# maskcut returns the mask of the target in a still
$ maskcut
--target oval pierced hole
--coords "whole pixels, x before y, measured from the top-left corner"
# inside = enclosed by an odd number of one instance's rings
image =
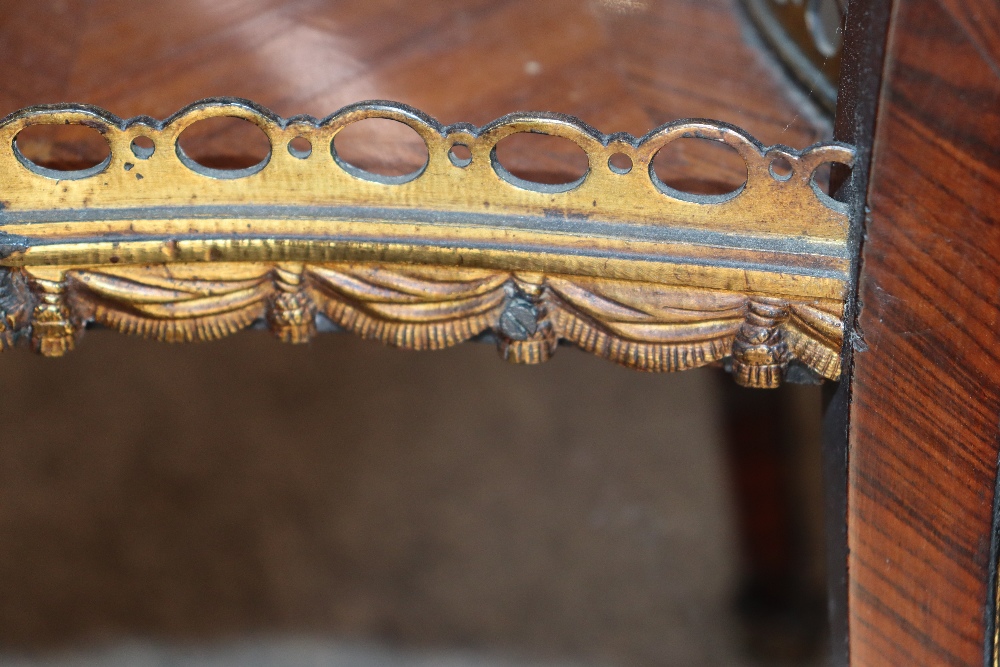
[[[110,146],[100,132],[93,127],[77,124],[38,124],[25,127],[16,136],[14,140],[16,155],[23,165],[38,174],[53,178],[66,179],[82,178],[101,172],[110,162]]]
[[[673,140],[658,151],[651,164],[651,174],[659,185],[666,188],[669,194],[685,193],[693,196],[693,200],[705,203],[713,203],[726,200],[740,191],[747,181],[747,165],[735,149],[719,141],[691,137]]]
[[[831,176],[833,163],[827,162],[821,164],[814,170],[811,178],[811,182],[814,188],[826,195],[830,195]]]
[[[425,168],[429,158],[427,145],[414,129],[402,122],[381,118],[366,118],[348,125],[337,134],[331,144],[331,152],[337,163],[349,173],[357,177],[389,184],[401,184],[416,178]]]
[[[302,159],[308,158],[311,154],[312,150],[312,145],[310,141],[304,137],[301,136],[297,136],[288,142],[288,150],[291,155],[297,158]]]
[[[150,158],[155,153],[155,144],[152,139],[146,136],[138,136],[130,143],[130,149],[137,159],[141,159],[144,160]]]
[[[793,174],[793,167],[787,158],[780,156],[773,158],[769,166],[769,172],[774,179],[780,181],[787,181]]]
[[[585,151],[573,141],[565,138],[533,132],[520,132],[501,139],[494,148],[492,154],[494,168],[500,177],[516,186],[537,191],[558,192],[570,190],[583,182],[589,170],[589,159]]]
[[[629,173],[633,167],[633,163],[631,158],[623,153],[615,153],[608,159],[608,165],[611,171],[617,174],[623,175]]]
[[[448,155],[450,161],[457,167],[465,167],[472,163],[472,155],[471,151],[467,145],[459,143],[455,143],[450,149]]]
[[[198,173],[217,178],[235,178],[248,176],[261,170],[270,159],[271,147],[268,137],[258,126],[248,120],[232,117],[212,117],[197,121],[182,131],[177,141],[177,153],[184,164]]]
[[[850,166],[837,162],[826,162],[819,165],[813,172],[811,178],[811,184],[813,189],[825,196],[832,197],[831,193],[836,193],[840,186],[847,181],[851,174],[852,170]]]

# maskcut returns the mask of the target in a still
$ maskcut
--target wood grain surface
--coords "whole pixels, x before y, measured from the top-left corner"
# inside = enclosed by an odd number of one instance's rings
[[[4,55],[4,76],[0,83],[0,114],[35,103],[81,102],[99,105],[122,117],[146,114],[161,119],[199,98],[223,95],[251,98],[285,117],[304,112],[321,118],[344,105],[367,99],[391,99],[418,107],[444,123],[465,121],[480,125],[514,110],[544,110],[572,114],[607,132],[626,131],[638,136],[669,120],[692,117],[713,118],[742,126],[764,143],[804,147],[829,134],[828,126],[801,104],[765,54],[744,39],[744,30],[731,0],[590,1],[472,0],[449,2],[385,0],[338,2],[261,0],[212,2],[124,3],[113,0],[56,0],[35,4],[4,0],[0,5],[0,50]],[[699,153],[695,142],[680,154],[683,169],[700,168],[696,178],[726,180],[731,165],[714,154]],[[565,153],[534,154],[527,167],[539,171],[566,172]],[[379,142],[362,141],[360,149],[373,153]],[[229,146],[233,137],[219,136],[216,140]],[[372,141],[373,131],[358,139]]]
[[[0,80],[0,115],[36,103],[85,102],[100,105],[123,117],[141,114],[162,118],[201,97],[229,95],[251,98],[286,116],[302,112],[322,116],[348,103],[375,98],[399,100],[424,110],[445,123],[464,121],[480,124],[514,110],[549,110],[572,114],[607,132],[626,131],[639,135],[666,121],[688,117],[714,118],[741,126],[765,143],[803,147],[829,136],[828,124],[805,106],[741,24],[732,0],[544,0],[457,0],[445,3],[421,0],[327,2],[299,0],[124,2],[117,0],[47,0],[38,4],[0,0],[0,52],[4,57],[4,75]],[[23,585],[7,598],[6,610],[27,622],[3,624],[9,639],[23,642],[78,635],[83,627],[104,638],[109,627],[153,632],[164,625],[182,633],[193,627],[239,628],[271,612],[253,585],[244,586],[239,563],[256,555],[233,536],[232,525],[220,532],[208,521],[181,529],[194,536],[195,556],[187,556],[184,540],[165,540],[165,556],[155,561],[155,576],[135,565],[135,595],[104,584],[117,572],[103,551],[79,547],[63,569],[58,557],[32,559],[28,570],[13,570],[21,561],[13,557],[5,560],[11,580]],[[207,438],[226,431],[210,420],[220,411],[216,399],[227,394],[213,384],[226,373],[207,363],[191,362],[209,381],[160,352],[169,371],[156,377],[186,378],[192,387],[163,389],[167,397],[206,395]],[[737,176],[730,161],[693,141],[676,156],[674,175],[723,191]],[[635,647],[637,632],[662,639],[664,599],[656,587],[641,622],[614,633],[615,622],[603,616],[587,638],[611,635],[614,642]],[[295,405],[290,412],[300,424],[313,425],[316,411],[324,411],[323,392],[311,393],[312,400],[288,403],[295,370],[282,369],[271,383],[282,391],[265,394],[267,405]],[[73,453],[102,470],[108,460],[82,445],[67,458],[57,433],[60,422],[41,416],[40,436],[51,449],[33,448],[25,456],[48,457],[74,467]],[[514,166],[554,179],[572,170],[571,156],[553,146],[541,152],[513,151]],[[633,450],[660,457],[676,433],[645,417],[628,422],[639,430],[655,429],[657,446],[647,446],[631,432],[615,430],[612,437],[631,443]],[[374,362],[358,353],[356,375],[367,381],[345,393],[353,397],[378,394],[388,376],[398,388],[400,373],[371,373],[369,366],[398,358],[379,355]],[[241,584],[216,595],[213,544],[220,540],[232,542],[236,575],[223,580]],[[538,618],[566,620],[593,609],[591,598],[616,599],[600,586],[575,585],[566,589],[587,599]],[[426,541],[407,512],[404,531],[378,530],[378,539],[389,539],[391,559],[404,560],[410,553],[404,540]],[[85,527],[76,497],[60,477],[58,490],[51,491],[56,514]],[[202,136],[207,154],[252,146],[252,138],[237,131]],[[640,414],[660,414],[664,405],[679,413],[691,413],[690,407],[664,400],[652,388],[634,402],[623,400]],[[336,588],[318,588],[308,583],[310,608],[300,616],[317,625],[327,618],[314,607],[317,600],[347,598],[346,609],[354,600]],[[143,451],[132,458],[140,467],[175,477],[174,468],[150,457],[143,433],[127,432],[120,442],[141,444]],[[205,603],[196,595],[182,602],[169,587],[185,580],[189,571],[201,585],[204,568],[212,597]],[[409,588],[400,607],[419,616],[419,628],[403,638],[425,631],[452,627],[413,603]],[[279,451],[275,444],[287,435],[264,423],[267,410],[251,409],[262,449]],[[166,455],[188,467],[215,469],[196,456],[205,440],[184,437],[185,448]],[[381,160],[387,147],[372,130],[355,138],[360,160]],[[338,427],[350,436],[374,423],[381,427],[386,420],[357,413],[351,403]],[[65,614],[53,622],[38,611],[57,610],[62,599],[86,601],[93,614]],[[357,606],[391,607],[393,600],[385,601],[388,575],[375,558],[376,597]],[[97,522],[106,533],[145,509],[115,499],[112,517],[123,511],[128,517]],[[409,459],[359,447],[358,455],[380,470],[391,459],[409,467]],[[550,632],[547,622],[533,623],[522,607],[512,605],[510,616],[532,633]],[[496,554],[508,564],[519,562],[521,542],[504,537]],[[76,559],[94,558],[98,572],[112,572],[105,578],[63,577],[64,572],[90,571]],[[310,474],[322,469],[295,448],[275,454],[280,461],[304,462]],[[150,524],[170,526],[173,515],[164,518],[158,487],[154,489]],[[331,543],[324,532],[339,524],[319,518],[302,532]],[[615,421],[600,419],[593,423],[570,419],[572,429],[588,432],[611,428]],[[12,550],[29,552],[41,532],[25,528],[29,540],[7,540]],[[555,391],[539,391],[542,400],[522,395],[520,383],[516,400],[536,405],[561,395]],[[280,485],[284,479],[270,462],[259,465],[268,484]],[[628,395],[606,384],[581,379],[566,384]],[[677,650],[648,658],[647,665],[686,660]],[[106,375],[85,369],[80,372],[97,394]],[[360,524],[380,524],[367,507],[349,516]],[[430,410],[419,419],[446,430],[457,428],[454,420],[434,420]],[[87,364],[109,358],[78,355],[59,364]],[[203,354],[206,361],[224,357],[232,341]],[[55,147],[71,159],[85,158],[75,144]],[[449,382],[452,366],[434,366],[434,375],[448,378],[447,387],[467,387]],[[140,432],[161,417],[157,408],[156,419],[132,415]],[[132,362],[124,370],[148,381],[151,374]],[[522,446],[537,444],[536,433],[511,438]],[[216,496],[219,485],[207,482],[193,491]],[[637,559],[646,552],[618,539],[626,552]],[[309,355],[304,368],[335,366]],[[455,626],[463,632],[476,614],[462,614]],[[409,495],[403,505],[418,513],[426,510]],[[114,378],[109,381],[125,395],[133,385]],[[339,493],[344,484],[316,484],[327,493]],[[296,425],[288,429],[297,442],[309,440]],[[587,560],[600,553],[588,533]],[[57,571],[57,576],[24,577],[23,572]],[[532,510],[549,511],[554,503],[532,502]],[[336,470],[346,479],[356,480],[346,469],[338,459]],[[245,602],[246,609],[227,606],[228,596]],[[618,601],[629,612],[636,610],[635,598]],[[652,379],[630,373],[627,386]],[[405,452],[420,452],[420,442],[408,440]],[[505,447],[486,447],[485,461]],[[57,552],[74,551],[77,541],[52,539],[72,546]],[[255,507],[253,499],[223,505]],[[13,414],[26,413],[16,401],[9,404]],[[545,491],[561,497],[556,485],[544,484]],[[329,562],[328,553],[317,549],[317,561]],[[691,586],[691,577],[676,577],[678,585]],[[191,491],[185,487],[184,507],[191,507]],[[123,472],[124,485],[142,484]],[[560,585],[562,578],[544,578],[545,585]],[[470,581],[461,579],[463,596],[469,594]],[[626,472],[629,488],[643,488]],[[169,600],[162,611],[149,601]],[[286,611],[282,622],[289,625],[295,613]],[[424,479],[407,469],[405,480]],[[595,578],[602,583],[614,582],[606,573]],[[298,585],[295,572],[280,574]],[[642,471],[658,471],[659,466],[642,464]],[[45,402],[30,404],[43,415]],[[118,341],[130,351],[137,341]],[[241,453],[239,471],[250,465]],[[33,493],[38,494],[38,480],[30,478]],[[665,164],[663,178],[670,177],[672,165]],[[685,447],[696,441],[684,431]],[[80,473],[89,480],[103,476],[99,474]],[[390,403],[398,400],[393,392],[384,396]],[[612,479],[605,466],[599,478]],[[551,424],[540,429],[549,438]],[[184,424],[204,424],[195,417]],[[8,503],[14,513],[23,505]],[[100,594],[86,595],[88,585]],[[656,572],[670,572],[659,563]],[[422,377],[419,393],[427,392]],[[26,492],[19,499],[38,497]],[[435,593],[448,589],[435,584]]]
[[[985,611],[987,606],[991,511],[997,466],[999,391],[997,333],[1000,320],[1000,63],[1000,8],[991,1],[897,0],[892,16],[869,186],[869,215],[863,247],[850,419],[849,515],[850,649],[851,665],[982,665]]]
[[[206,339],[245,328],[269,301],[280,314],[301,318],[320,310],[343,328],[355,329],[305,295],[305,278],[287,284],[280,276],[303,276],[301,262],[334,260],[421,263],[439,267],[436,280],[450,284],[454,266],[494,270],[489,315],[457,309],[453,321],[381,314],[379,327],[440,331],[450,345],[491,328],[502,342],[511,337],[497,328],[520,298],[533,337],[502,346],[504,358],[535,362],[547,359],[560,337],[643,369],[683,369],[732,356],[736,380],[748,386],[777,386],[793,357],[830,380],[839,377],[840,315],[846,283],[846,217],[842,205],[813,190],[813,175],[822,163],[851,163],[849,147],[819,145],[807,150],[764,149],[735,128],[705,121],[668,124],[640,141],[624,134],[603,136],[565,116],[518,115],[478,130],[468,125],[444,127],[410,108],[384,103],[349,106],[322,123],[303,116],[286,122],[263,109],[229,98],[193,105],[164,123],[139,118],[129,124],[95,107],[47,107],[16,113],[0,124],[0,141],[16,148],[0,154],[5,265],[26,271],[34,294],[33,348],[56,357],[71,349],[88,310],[64,305],[65,270],[132,266],[115,290],[132,295],[127,306],[173,297],[146,293],[163,280],[159,263],[292,260],[273,285],[269,268],[250,267],[256,287],[249,292],[238,269],[224,290],[192,308],[143,310],[117,329],[168,340]],[[191,27],[176,14],[139,13],[122,26],[122,12],[108,12],[100,41],[82,28],[76,60],[105,66],[116,58],[103,47],[110,41],[130,47],[120,73],[142,81],[141,90],[190,90],[204,62],[222,68],[257,61],[270,66],[327,56],[320,43],[333,39],[336,56],[354,58],[343,79],[383,79],[378,64],[388,53],[407,57],[399,63],[409,83],[456,58],[467,64],[419,81],[425,89],[462,81],[466,97],[491,73],[536,78],[569,66],[565,57],[617,51],[606,36],[625,15],[653,14],[649,5],[596,4],[552,14],[534,11],[523,32],[520,12],[470,2],[463,14],[429,6],[341,6],[321,31],[312,27],[323,11],[313,3],[262,4],[252,16],[236,5]],[[546,316],[570,311],[546,296],[562,274],[637,281],[618,302],[586,290],[595,319],[575,313],[563,328]],[[658,284],[691,291],[680,312],[664,319],[629,310],[643,330],[610,331],[597,314],[642,294],[663,300]],[[737,156],[742,174],[729,198],[701,198],[670,188],[652,176],[658,155],[669,152],[660,179],[708,183],[709,190],[724,192],[732,165],[710,152],[721,149]],[[516,55],[475,60],[471,54],[497,38],[493,32],[469,43],[462,38],[495,20],[512,22]],[[143,24],[198,37],[190,53],[169,52],[164,70],[143,29]],[[84,103],[111,91],[130,99],[121,77],[94,77],[94,68],[72,69],[85,88]],[[73,125],[90,127],[98,141],[79,144],[76,136],[48,142],[43,132],[22,146],[27,130],[61,130]],[[334,214],[233,210],[249,206],[354,206]],[[218,168],[245,160],[260,132],[267,134],[265,158],[236,172]],[[546,28],[564,48],[542,61],[531,33]],[[500,158],[504,142],[535,133],[563,142],[515,149]],[[207,268],[189,275],[197,295],[230,276]],[[422,153],[427,161],[408,174],[379,171],[393,155],[405,161]],[[621,96],[596,86],[577,101],[602,100],[614,117]],[[262,79],[238,80],[238,95],[266,95]],[[312,332],[305,324],[294,336],[282,325],[275,330],[282,340],[305,342]],[[366,122],[383,122],[353,136],[349,163],[340,140]],[[626,224],[646,224],[651,240],[624,237]],[[578,181],[566,181],[582,149],[588,168]],[[632,76],[610,72],[599,83],[626,86]],[[370,43],[355,44],[352,36],[367,25],[376,31]],[[541,173],[543,183],[567,183],[563,188],[524,181],[517,172]],[[471,152],[466,165],[448,157],[454,143]],[[612,225],[575,232],[568,227],[579,219]],[[802,319],[804,333],[783,334],[782,322]],[[421,348],[423,339],[392,336],[386,342]],[[101,4],[81,4],[81,17],[103,16]],[[703,288],[720,290],[726,316],[714,315],[714,295]],[[55,166],[64,158],[85,168],[69,175]],[[690,161],[673,144],[702,144]],[[407,217],[414,209],[441,212],[431,221]],[[296,80],[283,68],[270,93]],[[609,162],[616,155],[629,161],[632,170],[615,170]],[[378,132],[393,121],[405,130],[399,137]],[[308,95],[331,71],[308,76]],[[312,147],[311,155],[291,150],[294,138]],[[205,131],[184,143],[189,131],[222,120]],[[518,216],[516,225],[539,227],[527,232],[497,216]],[[774,160],[788,166],[787,178],[772,171]],[[40,275],[33,265],[61,268]],[[739,258],[715,256],[731,247]],[[570,105],[578,90],[563,90]],[[510,272],[543,273],[522,279]],[[529,283],[534,297],[519,297]],[[203,51],[222,42],[225,51]],[[335,228],[313,217],[331,217]],[[403,276],[390,267],[384,276]]]

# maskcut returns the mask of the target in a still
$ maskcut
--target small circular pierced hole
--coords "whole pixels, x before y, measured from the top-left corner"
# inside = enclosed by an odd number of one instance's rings
[[[460,143],[455,143],[450,149],[448,155],[449,159],[453,165],[464,168],[470,164],[472,160],[472,155],[471,151],[467,145]]]
[[[149,158],[155,153],[155,143],[148,136],[138,136],[131,142],[130,147],[133,154],[136,158],[144,160]]]
[[[306,159],[311,155],[312,149],[312,145],[309,140],[302,136],[297,136],[290,140],[287,147],[290,154],[299,159]]]
[[[633,166],[633,162],[629,156],[619,152],[611,155],[608,161],[608,166],[611,171],[617,174],[622,175],[629,173]]]
[[[794,172],[794,170],[791,164],[787,158],[781,156],[777,156],[771,162],[769,168],[769,172],[774,179],[780,181],[786,181],[790,179]]]

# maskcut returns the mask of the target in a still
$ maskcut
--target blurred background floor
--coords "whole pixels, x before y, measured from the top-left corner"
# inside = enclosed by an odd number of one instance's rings
[[[667,376],[639,374],[567,348],[541,368],[504,365],[489,345],[469,345],[437,353],[406,353],[332,334],[304,347],[287,347],[254,332],[206,345],[175,347],[93,332],[77,352],[58,362],[21,353],[4,355],[0,369],[5,436],[0,452],[0,646],[30,649],[139,636],[190,641],[259,633],[314,633],[435,647],[493,648],[622,664],[719,664],[732,642],[727,624],[736,567],[712,369]]]
[[[15,352],[0,358],[0,416],[6,432],[0,444],[0,655],[40,655],[83,650],[69,662],[6,664],[223,664],[221,656],[272,655],[283,646],[298,648],[273,664],[368,664],[329,656],[382,656],[386,665],[422,664],[417,657],[350,647],[352,641],[445,654],[454,650],[589,665],[740,665],[745,647],[732,614],[739,565],[720,430],[717,370],[707,369],[674,375],[639,374],[566,347],[540,368],[503,364],[491,345],[467,345],[432,354],[398,351],[342,335],[324,335],[305,347],[290,347],[253,332],[205,345],[171,346],[91,331],[76,353],[57,361]],[[159,642],[161,653],[145,648],[146,662],[118,661],[114,650],[86,663],[87,650],[140,640]],[[249,637],[310,639],[228,648],[214,645]]]
[[[248,642],[196,648],[188,647],[144,645],[133,644],[98,650],[71,653],[61,656],[42,659],[9,659],[1,663],[6,667],[493,667],[580,667],[578,663],[531,661],[455,652],[406,651],[379,646],[324,642],[307,639],[286,639]]]
[[[0,356],[0,661],[10,665],[165,664],[259,664],[446,665],[452,651],[557,664],[724,666],[744,664],[742,639],[732,613],[740,565],[723,446],[717,371],[709,369],[668,376],[637,374],[567,348],[537,369],[505,365],[488,344],[414,355],[335,335],[322,336],[308,346],[291,349],[257,332],[202,346],[167,346],[91,331],[76,352],[57,362],[19,351]],[[414,105],[445,122],[482,123],[517,109],[573,113],[604,131],[644,132],[676,117],[709,117],[741,125],[764,142],[804,147],[827,135],[830,128],[795,94],[746,30],[730,0],[499,0],[322,2],[318,0],[179,0],[145,4],[118,0],[0,0],[1,113],[32,104],[70,101],[100,104],[116,114],[164,117],[202,96],[248,96],[282,114],[323,114],[364,98],[389,98]],[[714,187],[732,187],[744,168],[693,139],[662,168]],[[512,164],[551,175],[570,170],[571,158],[553,146],[511,153]],[[408,157],[375,128],[354,138],[359,162]],[[248,147],[238,128],[201,136],[206,154]],[[43,142],[56,156],[85,159],[93,145]]]

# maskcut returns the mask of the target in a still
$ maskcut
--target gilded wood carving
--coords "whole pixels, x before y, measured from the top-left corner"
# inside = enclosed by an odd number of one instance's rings
[[[306,117],[282,119],[243,100],[201,101],[162,123],[145,117],[125,121],[91,107],[36,107],[11,115],[0,127],[0,186],[0,346],[24,343],[51,357],[71,351],[88,323],[168,342],[212,340],[262,322],[282,341],[302,344],[314,335],[319,324],[409,349],[440,349],[484,334],[494,338],[504,359],[536,364],[550,358],[560,340],[638,370],[676,371],[721,361],[731,365],[736,381],[755,387],[777,387],[792,362],[828,379],[839,378],[843,304],[848,266],[845,210],[816,187],[812,175],[823,162],[851,164],[852,150],[836,143],[802,150],[762,146],[735,127],[708,121],[678,121],[641,137],[601,134],[571,118],[551,114],[511,115],[479,129],[466,124],[444,127],[409,107],[376,101],[347,108],[322,121]],[[727,143],[747,161],[747,183],[724,198],[689,195],[658,181],[651,160],[669,142],[689,135]],[[406,177],[385,177],[365,172],[339,159],[332,139],[351,122],[372,117],[395,119],[414,128],[428,146],[427,165]],[[212,115],[249,119],[268,134],[272,153],[260,164],[238,173],[203,168],[185,155],[176,138],[192,122]],[[577,182],[555,187],[520,180],[496,161],[495,143],[516,132],[540,132],[568,138],[584,148],[591,163],[588,173]],[[18,131],[34,123],[81,123],[99,129],[112,149],[107,160],[88,170],[61,173],[39,167],[19,153],[15,141]],[[627,154],[634,167],[625,173],[608,163],[614,153]],[[314,149],[306,156],[288,148],[293,137],[307,138]],[[469,147],[472,161],[448,159],[455,143]],[[792,166],[791,175],[777,175],[771,165],[778,157]],[[135,138],[152,139],[153,149],[139,149]]]

